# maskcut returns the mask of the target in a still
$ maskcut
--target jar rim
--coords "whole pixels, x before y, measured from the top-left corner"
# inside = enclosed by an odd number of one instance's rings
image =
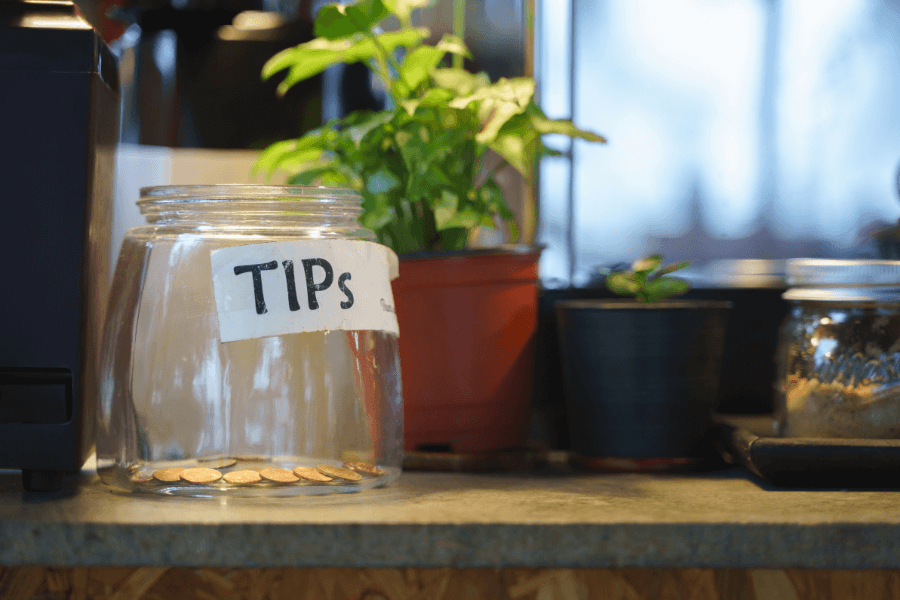
[[[883,286],[896,287],[900,284],[900,261],[864,259],[847,260],[843,259],[789,259],[786,266],[787,284],[792,287],[822,286],[827,287],[845,286],[857,288]]]
[[[283,200],[330,200],[339,202],[343,200],[358,202],[361,198],[358,192],[349,188],[318,186],[253,184],[214,184],[212,185],[173,185],[145,187],[140,189],[140,199],[138,205],[166,203],[212,202],[233,200],[260,201],[272,199]]]
[[[141,199],[135,203],[149,224],[160,227],[272,231],[284,229],[334,227],[352,228],[355,232],[363,227],[358,221],[363,211],[361,197],[354,189],[319,186],[236,184],[190,185],[145,187],[141,189]]]

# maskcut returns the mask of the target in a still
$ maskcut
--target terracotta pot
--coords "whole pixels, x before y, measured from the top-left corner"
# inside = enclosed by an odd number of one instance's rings
[[[517,446],[526,443],[530,418],[535,336],[537,321],[537,284],[539,248],[514,245],[508,248],[435,255],[402,257],[400,263],[400,277],[393,282],[393,289],[400,330],[400,350],[404,406],[404,434],[406,451],[443,448],[459,453],[479,452]]]

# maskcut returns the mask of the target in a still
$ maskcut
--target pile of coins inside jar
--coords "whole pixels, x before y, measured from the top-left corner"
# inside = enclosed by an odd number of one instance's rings
[[[360,461],[346,461],[340,466],[321,464],[314,466],[297,466],[290,469],[278,467],[252,468],[240,463],[259,463],[264,459],[252,457],[229,457],[196,461],[196,466],[162,468],[149,472],[134,471],[131,478],[134,483],[147,485],[164,484],[190,484],[243,486],[301,484],[306,485],[353,484],[385,476],[386,471],[375,465]]]

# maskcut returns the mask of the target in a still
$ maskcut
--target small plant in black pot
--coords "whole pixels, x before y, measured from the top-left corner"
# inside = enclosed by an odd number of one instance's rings
[[[689,284],[669,274],[687,266],[687,262],[663,266],[662,257],[655,255],[636,261],[629,270],[608,273],[606,286],[614,293],[633,297],[629,299],[564,301],[556,304],[572,452],[582,464],[590,467],[644,469],[665,468],[698,462],[710,452],[709,440],[730,303],[672,298],[688,292]]]
[[[619,295],[632,296],[643,302],[653,302],[685,294],[689,289],[689,285],[683,280],[666,276],[671,273],[689,266],[690,262],[682,262],[663,266],[661,255],[653,255],[633,263],[631,270],[610,272],[607,276],[606,283],[609,290]]]

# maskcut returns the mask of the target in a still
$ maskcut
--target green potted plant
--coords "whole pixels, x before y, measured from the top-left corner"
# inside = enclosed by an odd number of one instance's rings
[[[617,294],[631,296],[628,300],[572,300],[557,303],[561,355],[572,450],[578,459],[592,467],[660,468],[697,460],[707,453],[730,302],[674,299],[688,291],[689,284],[670,275],[687,266],[688,262],[664,266],[658,254],[635,262],[630,270],[608,273],[606,280],[608,289]]]
[[[314,40],[278,53],[264,65],[263,78],[284,74],[279,93],[336,63],[364,62],[381,81],[389,97],[386,110],[355,112],[295,139],[274,143],[262,153],[255,168],[261,172],[288,171],[290,183],[352,187],[364,197],[361,223],[401,256],[400,277],[393,288],[400,327],[407,449],[439,444],[461,452],[496,449],[521,443],[525,438],[529,410],[534,329],[536,320],[537,248],[518,246],[473,251],[467,249],[482,228],[503,230],[511,242],[518,240],[517,226],[496,176],[500,168],[508,164],[531,183],[539,156],[553,153],[541,142],[544,134],[561,134],[597,142],[605,141],[599,135],[578,129],[569,121],[548,119],[533,99],[535,86],[532,78],[512,78],[491,82],[487,76],[445,64],[448,57],[471,56],[460,36],[448,35],[431,45],[427,29],[413,26],[413,12],[432,3],[428,0],[360,0],[350,5],[326,5],[316,14]],[[380,28],[391,18],[400,26],[386,32]]]

